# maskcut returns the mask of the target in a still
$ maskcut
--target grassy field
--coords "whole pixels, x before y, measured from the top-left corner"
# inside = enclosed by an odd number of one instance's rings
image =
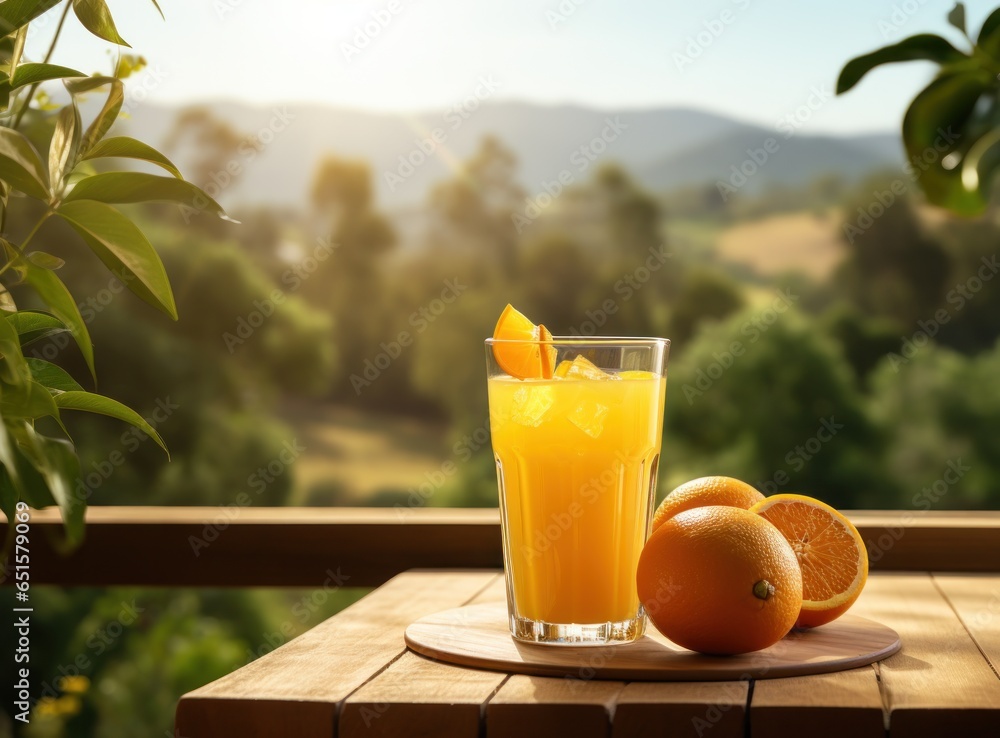
[[[719,234],[716,244],[716,253],[719,259],[748,266],[761,276],[771,276],[790,271],[799,271],[817,279],[824,279],[836,267],[845,252],[840,239],[840,215],[833,211],[822,214],[806,212],[776,215],[731,226]]]

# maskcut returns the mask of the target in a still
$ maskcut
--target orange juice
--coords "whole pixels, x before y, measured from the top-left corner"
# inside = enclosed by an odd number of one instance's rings
[[[550,623],[587,624],[628,621],[637,618],[640,610],[635,581],[637,562],[649,529],[660,446],[666,379],[655,373],[632,371],[606,374],[595,369],[596,377],[574,374],[546,379],[517,379],[503,375],[488,377],[492,440],[500,483],[500,502],[505,523],[505,561],[511,610],[523,618]]]

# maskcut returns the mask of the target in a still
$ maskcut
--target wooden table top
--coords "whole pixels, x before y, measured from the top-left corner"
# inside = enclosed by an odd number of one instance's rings
[[[401,574],[326,622],[239,670],[184,696],[178,705],[176,735],[185,738],[271,737],[318,738],[369,736],[551,737],[707,736],[711,738],[789,736],[853,738],[923,736],[1000,736],[1000,575],[918,574],[873,573],[853,612],[888,625],[901,634],[902,651],[872,666],[831,674],[745,682],[651,683],[523,676],[468,669],[427,660],[405,649],[403,629],[420,616],[469,603],[503,602],[503,577],[496,572],[419,571]]]

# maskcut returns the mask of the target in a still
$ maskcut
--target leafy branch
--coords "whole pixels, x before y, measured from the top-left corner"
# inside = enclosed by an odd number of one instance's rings
[[[940,68],[933,81],[913,99],[903,119],[902,136],[910,165],[929,201],[961,215],[978,215],[986,210],[992,184],[1000,168],[1000,16],[1000,8],[993,11],[985,20],[974,41],[967,32],[965,5],[959,1],[948,15],[948,22],[960,31],[970,45],[967,51],[960,50],[943,37],[933,34],[919,34],[851,60],[842,69],[837,85],[837,94],[848,92],[872,69],[883,64],[919,60],[936,62]]]
[[[86,391],[63,367],[23,354],[27,345],[58,333],[69,333],[79,348],[92,379],[96,379],[93,344],[74,297],[58,273],[64,261],[33,246],[50,218],[62,220],[127,288],[150,305],[176,319],[176,306],[168,277],[159,255],[137,225],[113,205],[153,201],[171,201],[226,217],[220,205],[187,180],[165,155],[130,136],[107,137],[121,110],[124,99],[124,79],[142,63],[120,59],[112,76],[89,76],[71,68],[49,63],[71,10],[87,31],[104,40],[127,47],[104,0],[8,0],[0,3],[0,195],[0,509],[10,521],[19,500],[37,509],[57,504],[63,516],[69,546],[82,540],[86,500],[72,494],[80,472],[77,454],[62,419],[62,412],[75,411],[103,414],[131,424],[167,450],[157,431],[135,411],[108,397]],[[46,55],[40,63],[23,60],[29,24],[61,3],[65,3]],[[45,210],[19,242],[6,233],[7,209],[27,198],[41,203]],[[139,160],[159,166],[167,176],[128,171],[93,172],[90,161],[109,158]],[[54,121],[45,159],[19,128],[28,115]],[[69,102],[51,114],[38,100],[40,84],[60,80],[69,94]],[[17,310],[10,288],[20,283],[34,291],[45,306],[45,310]],[[85,128],[81,117],[80,98],[106,89],[103,106]],[[47,417],[55,431],[43,433],[38,426]]]

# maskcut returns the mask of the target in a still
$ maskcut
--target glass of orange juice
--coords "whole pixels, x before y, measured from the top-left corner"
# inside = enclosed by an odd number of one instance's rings
[[[515,639],[542,643],[582,645],[633,641],[643,635],[645,618],[636,590],[635,575],[638,559],[650,528],[661,442],[669,340],[654,338],[598,338],[552,337],[544,344],[551,357],[549,378],[517,378],[508,374],[496,357],[538,350],[538,342],[487,339],[488,392],[492,442],[497,468],[510,629]]]

